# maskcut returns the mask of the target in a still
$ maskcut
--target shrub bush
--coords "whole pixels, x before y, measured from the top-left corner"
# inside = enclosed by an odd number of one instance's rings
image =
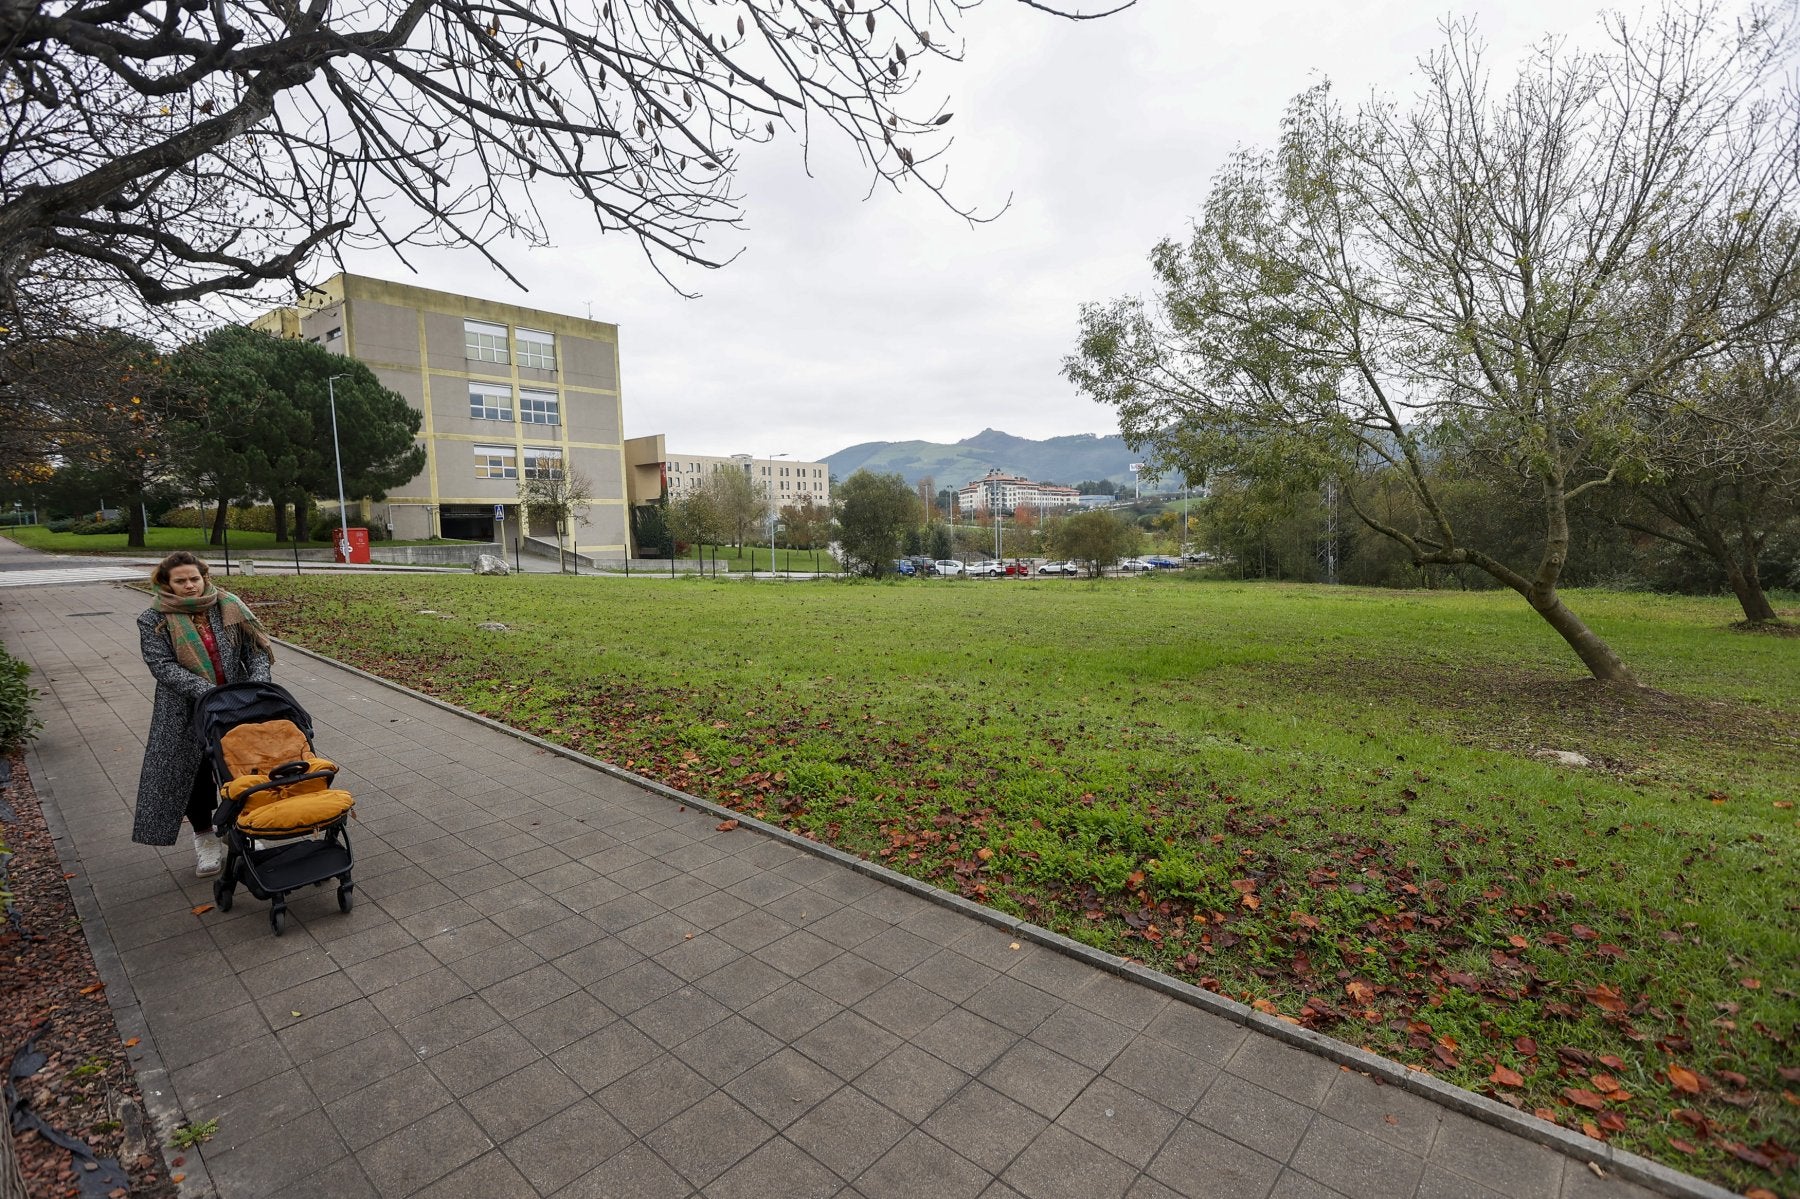
[[[69,531],[79,535],[114,534],[127,532],[127,521],[123,518],[111,520],[100,520],[82,521],[74,525]]]
[[[271,504],[258,504],[247,507],[228,506],[227,524],[230,530],[274,532],[274,510]],[[199,506],[186,506],[173,509],[164,514],[159,523],[166,527],[211,529],[217,509],[211,504]]]
[[[79,523],[84,523],[81,518],[61,518],[46,522],[45,526],[50,533],[64,533],[71,532]]]
[[[27,684],[30,667],[0,650],[0,752],[9,752],[31,740],[42,726],[31,710],[40,693]]]

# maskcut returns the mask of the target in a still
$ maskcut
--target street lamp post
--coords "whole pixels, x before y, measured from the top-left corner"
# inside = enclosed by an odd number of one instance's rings
[[[768,529],[771,552],[771,577],[776,575],[775,521],[776,517],[775,502],[775,474],[774,465],[777,458],[791,456],[786,453],[770,454],[769,458],[771,471],[769,485]]]
[[[332,428],[334,455],[340,507],[340,533],[338,547],[341,558],[347,565],[350,559],[350,547],[347,531],[347,505],[344,490],[335,401],[335,380],[346,376],[339,374],[328,377],[328,391]]]

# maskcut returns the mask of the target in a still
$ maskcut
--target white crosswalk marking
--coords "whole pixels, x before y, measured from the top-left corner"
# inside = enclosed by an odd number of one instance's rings
[[[0,571],[0,588],[11,587],[66,584],[143,578],[147,572],[144,567],[94,566]]]

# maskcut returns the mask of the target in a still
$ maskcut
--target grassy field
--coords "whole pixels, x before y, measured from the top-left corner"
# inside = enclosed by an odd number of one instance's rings
[[[716,566],[718,572],[749,573],[753,570],[767,573],[770,568],[771,554],[767,544],[760,546],[750,545],[740,548],[727,545],[690,547],[677,561],[688,564],[704,560],[706,572],[711,574]],[[780,571],[796,573],[832,573],[841,568],[826,550],[796,550],[778,548],[775,552],[775,562]]]
[[[857,853],[1737,1189],[1790,1186],[1799,1142],[1800,838],[1800,639],[1734,631],[1731,601],[1582,592],[1569,598],[1651,686],[1630,695],[1588,684],[1563,644],[1512,595],[1386,592],[1149,578],[979,586],[410,576],[241,582],[280,634],[473,709]],[[1575,770],[1532,759],[1538,749],[1578,750],[1595,765]]]
[[[47,552],[146,555],[186,549],[211,557],[223,555],[222,549],[208,544],[210,529],[165,527],[152,527],[146,530],[146,548],[128,547],[126,533],[75,534],[51,532],[43,526],[18,526],[0,529],[0,533],[27,547]],[[247,552],[268,553],[292,550],[294,542],[286,540],[277,541],[273,533],[233,529],[229,534],[230,550],[235,555]],[[380,545],[465,544],[441,539],[415,541],[388,541],[374,543]],[[301,549],[330,549],[331,541],[300,541]]]

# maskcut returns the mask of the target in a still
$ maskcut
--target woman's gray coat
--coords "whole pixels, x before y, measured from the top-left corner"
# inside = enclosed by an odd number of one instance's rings
[[[139,783],[132,838],[135,843],[163,846],[175,844],[203,753],[192,724],[193,701],[213,685],[180,664],[167,631],[159,628],[166,617],[153,609],[139,614],[138,622],[143,657],[156,681],[154,706]],[[271,659],[238,625],[229,634],[216,604],[207,614],[220,651],[226,682],[271,680]]]

